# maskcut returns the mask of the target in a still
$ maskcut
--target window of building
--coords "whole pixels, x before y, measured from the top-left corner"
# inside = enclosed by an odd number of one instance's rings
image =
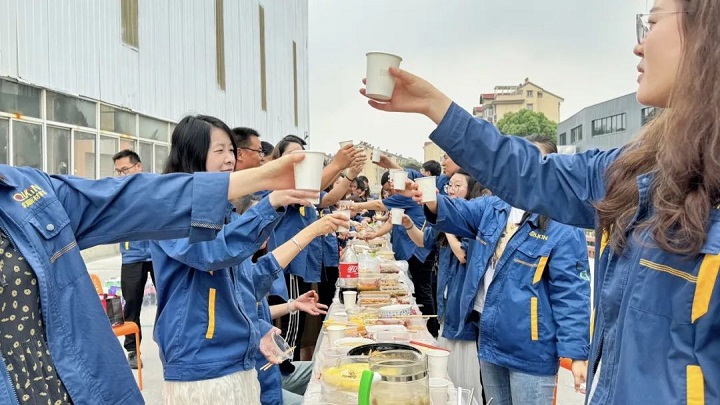
[[[565,132],[558,136],[558,144],[561,145],[567,145],[567,133]]]
[[[572,128],[570,132],[570,144],[573,144],[582,139],[582,125],[579,125],[579,126]]]
[[[215,12],[216,34],[216,69],[217,83],[220,89],[224,91],[226,89],[225,66],[224,43],[224,9],[223,0],[215,0]]]
[[[538,91],[537,93],[537,97],[539,98],[542,98],[543,96],[543,92]]]
[[[49,91],[46,91],[46,116],[47,120],[85,127],[97,128],[97,124],[96,113],[97,103]]]
[[[155,140],[166,142],[168,141],[168,123],[164,121],[159,120],[140,115],[139,118],[139,134],[140,138]]]
[[[136,141],[132,139],[123,138],[119,138],[119,146],[118,151],[127,150],[131,150],[135,151],[137,149],[136,145]]]
[[[299,123],[298,98],[298,80],[297,57],[297,45],[295,41],[293,41],[292,44],[293,68],[293,81],[294,103],[294,119],[295,127],[298,127]]]
[[[9,164],[9,148],[9,119],[0,119],[0,164]]]
[[[43,143],[42,140],[42,125],[19,121],[12,121],[13,130],[12,138],[13,146],[13,156],[12,163],[16,166],[27,166],[42,170],[43,169],[42,160]]]
[[[644,125],[643,126],[652,120],[656,115],[658,111],[659,110],[654,107],[646,107],[641,110],[641,125]]]
[[[139,147],[139,151],[138,153],[140,157],[143,167],[146,172],[151,172],[154,168],[154,159],[153,144],[148,142],[142,142],[141,140]],[[161,171],[157,173],[163,173]]]
[[[154,173],[163,173],[164,168],[167,158],[169,154],[169,146],[160,145],[156,144],[154,148]]]
[[[30,86],[0,79],[0,110],[9,113],[38,118],[42,118],[41,113],[41,90],[37,88]]]
[[[264,7],[260,6],[259,9],[259,24],[260,46],[260,76],[261,82],[261,107],[263,111],[267,111],[267,95],[266,72],[266,61],[265,38],[265,16]]]
[[[533,90],[527,90],[526,93],[526,97],[528,98],[532,98],[533,96]]]
[[[47,173],[52,174],[60,174],[65,175],[69,174],[70,160],[71,129],[47,126]]]
[[[533,111],[534,109],[534,105],[532,104],[527,104],[526,106],[527,110]]]
[[[100,178],[109,177],[114,176],[114,163],[111,158],[119,151],[118,143],[118,139],[114,137],[100,136],[100,161],[99,165],[100,171]]]
[[[122,42],[135,48],[139,48],[138,21],[138,0],[121,0],[121,12],[122,34]]]
[[[101,104],[100,125],[100,129],[104,131],[113,132],[120,134],[135,136],[136,134],[136,115],[130,112],[112,107],[107,105]]]
[[[93,133],[75,131],[73,145],[74,145],[73,158],[73,175],[92,179],[96,179],[96,149],[97,135]]]
[[[622,113],[592,121],[592,136],[595,136],[613,133],[626,130],[626,114]]]

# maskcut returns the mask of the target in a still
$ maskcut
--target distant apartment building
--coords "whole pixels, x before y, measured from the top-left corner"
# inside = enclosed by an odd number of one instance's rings
[[[493,92],[481,94],[479,102],[481,104],[473,109],[473,115],[484,119],[495,124],[506,114],[512,112],[517,112],[524,109],[543,113],[548,119],[554,122],[559,122],[560,118],[560,106],[565,99],[544,89],[526,78],[522,84],[511,86],[496,86]]]

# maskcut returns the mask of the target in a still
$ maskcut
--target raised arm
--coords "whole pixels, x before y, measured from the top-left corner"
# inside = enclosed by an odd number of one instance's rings
[[[551,154],[544,158],[536,147],[523,139],[502,135],[489,123],[477,120],[454,103],[444,94],[423,79],[400,69],[390,68],[389,73],[396,78],[392,100],[382,103],[369,99],[369,104],[376,109],[393,112],[413,112],[425,115],[439,125],[430,138],[460,166],[495,194],[515,207],[546,215],[561,222],[587,228],[595,227],[595,211],[592,202],[599,201],[605,194],[604,174],[610,163],[616,158],[618,151],[600,152],[596,150],[574,155]]]

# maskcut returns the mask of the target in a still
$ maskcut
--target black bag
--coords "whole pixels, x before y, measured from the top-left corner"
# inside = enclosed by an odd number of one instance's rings
[[[120,325],[124,323],[123,311],[121,298],[119,296],[106,294],[100,294],[99,297],[102,305],[112,326]]]

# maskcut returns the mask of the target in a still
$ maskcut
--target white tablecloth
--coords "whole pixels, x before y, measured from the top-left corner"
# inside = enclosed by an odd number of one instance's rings
[[[325,399],[322,396],[321,382],[314,372],[305,394],[303,404],[308,405],[315,405],[325,403]],[[324,333],[320,333],[316,346],[313,359],[316,364],[322,364],[324,360],[324,353],[330,347],[327,341],[324,337]],[[438,343],[427,330],[416,332],[412,339],[435,345]],[[331,306],[328,311],[328,319],[338,312],[343,312],[345,309],[343,305],[336,301]],[[456,389],[451,380],[448,389],[448,393],[450,400],[448,403],[455,403],[453,401],[456,397]],[[356,405],[356,403],[348,403],[347,405]],[[344,405],[346,404],[336,404],[339,405]]]

